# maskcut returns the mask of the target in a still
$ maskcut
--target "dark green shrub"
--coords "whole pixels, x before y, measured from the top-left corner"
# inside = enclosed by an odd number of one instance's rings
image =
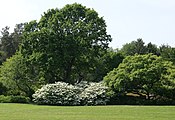
[[[14,103],[29,103],[30,102],[30,98],[29,97],[21,96],[11,96],[11,102]]]
[[[0,103],[29,103],[30,101],[31,100],[27,97],[23,96],[8,96],[0,95]]]
[[[175,105],[175,100],[166,98],[163,98],[159,97],[161,98],[151,99],[145,99],[140,97],[128,96],[118,96],[116,97],[111,97],[108,103],[106,104],[111,105]]]
[[[11,101],[11,97],[9,96],[0,95],[0,103],[10,103]]]

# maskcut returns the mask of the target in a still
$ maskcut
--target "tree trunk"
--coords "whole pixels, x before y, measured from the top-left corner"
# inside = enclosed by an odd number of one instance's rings
[[[150,100],[150,95],[151,94],[147,93],[147,99]]]
[[[69,64],[66,66],[65,71],[64,77],[63,80],[68,83],[72,83],[73,81],[71,79],[72,66],[73,66],[75,59],[76,58],[72,58]]]

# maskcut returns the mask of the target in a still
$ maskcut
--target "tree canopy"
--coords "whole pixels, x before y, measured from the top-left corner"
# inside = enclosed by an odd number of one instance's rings
[[[63,81],[71,83],[78,81],[83,75],[92,72],[95,66],[93,61],[104,53],[108,47],[108,45],[111,40],[111,36],[107,34],[106,30],[106,26],[105,22],[103,18],[98,16],[98,13],[92,9],[87,8],[79,4],[76,3],[71,5],[67,5],[61,9],[51,9],[44,13],[41,18],[39,22],[35,21],[32,21],[27,24],[23,33],[23,38],[22,43],[20,49],[21,54],[27,58],[33,58],[29,60],[34,63],[34,58],[36,53],[40,55],[36,60],[40,70],[44,72],[44,78],[50,83],[57,81]]]
[[[116,94],[122,94],[126,95],[128,93],[134,93],[147,96],[149,100],[151,96],[155,98],[155,97],[160,96],[173,97],[174,92],[175,88],[175,66],[173,66],[172,62],[166,61],[165,61],[160,57],[155,56],[157,55],[148,54],[146,55],[139,55],[129,56],[125,58],[118,68],[116,68],[112,71],[108,73],[108,74],[104,79],[106,85],[110,87],[112,91]]]

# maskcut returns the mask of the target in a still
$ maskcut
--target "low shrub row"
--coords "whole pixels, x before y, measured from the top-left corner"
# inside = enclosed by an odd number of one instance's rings
[[[140,97],[128,96],[118,96],[116,97],[111,98],[113,97],[111,97],[109,101],[106,103],[109,105],[175,105],[175,101],[172,99],[163,98],[153,99],[145,99]]]
[[[0,95],[0,103],[29,103],[30,101],[31,100],[27,97],[23,96],[8,96]]]

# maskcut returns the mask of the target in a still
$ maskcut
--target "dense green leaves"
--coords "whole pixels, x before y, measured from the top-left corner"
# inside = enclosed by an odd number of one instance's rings
[[[73,83],[80,80],[81,76],[82,76],[86,79],[83,72],[89,73],[95,67],[94,62],[96,58],[100,57],[103,52],[108,48],[108,44],[111,40],[110,34],[109,36],[106,31],[106,26],[105,22],[102,17],[99,17],[97,12],[91,9],[89,9],[79,4],[74,3],[76,4],[68,5],[61,9],[51,9],[46,12],[41,18],[39,22],[33,21],[27,24],[23,35],[23,39],[20,51],[25,58],[29,58],[33,53],[38,53],[42,55],[37,60],[40,69],[44,70],[44,76],[48,81],[50,83],[57,81],[63,81]]]
[[[23,57],[20,53],[16,53],[14,56],[6,60],[8,61],[4,62],[0,69],[0,80],[3,84],[3,85],[7,87],[8,94],[14,94],[12,95],[19,94],[24,94],[30,97],[31,99],[31,97],[34,92],[34,91],[41,82],[39,78],[39,74],[37,70],[29,64],[26,63],[28,63],[26,59],[24,58]]]
[[[114,90],[115,94],[120,94],[135,93],[141,96],[146,96],[149,100],[150,98],[151,97],[155,97],[154,98],[160,95],[161,96],[172,97],[174,96],[167,96],[168,91],[171,92],[169,91],[175,90],[175,79],[174,72],[175,68],[172,64],[171,62],[165,61],[160,57],[150,54],[146,55],[141,55],[129,56],[125,58],[118,68],[116,68],[107,75],[104,79],[106,83],[106,85],[110,87],[113,92]]]

